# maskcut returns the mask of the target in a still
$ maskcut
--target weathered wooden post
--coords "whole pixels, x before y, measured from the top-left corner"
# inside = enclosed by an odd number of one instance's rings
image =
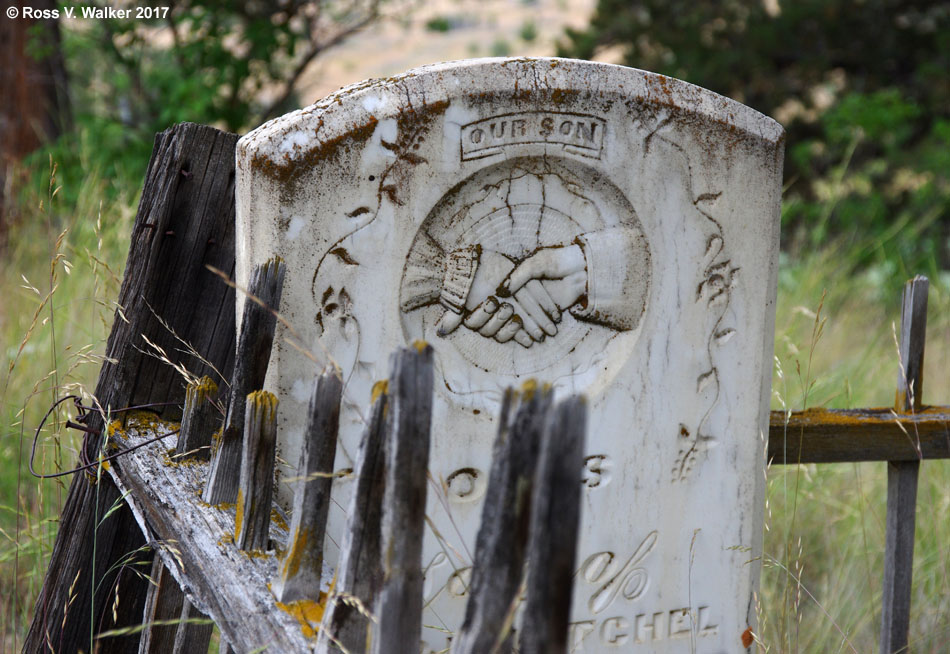
[[[206,376],[187,386],[180,432],[175,450],[175,459],[192,458],[205,462],[210,459],[212,438],[221,423],[221,414],[215,403],[219,387],[210,377]]]
[[[174,622],[180,619],[184,600],[184,595],[180,587],[169,571],[163,564],[160,558],[155,558],[150,575],[155,586],[149,590],[143,616],[143,622],[155,625],[143,631],[140,642],[139,654],[163,654],[173,649],[179,625]]]
[[[383,577],[381,537],[381,519],[386,476],[385,425],[389,399],[387,382],[377,382],[373,389],[372,409],[358,453],[354,472],[356,486],[349,505],[345,534],[342,543],[336,590],[329,598],[319,634],[318,654],[337,653],[365,654],[368,631]]]
[[[565,654],[569,651],[568,642],[571,601],[576,561],[577,539],[570,536],[576,533],[580,519],[581,501],[578,478],[583,465],[587,413],[585,399],[575,396],[556,404],[546,416],[534,492],[528,548],[526,595],[519,651],[523,654]]]
[[[276,437],[276,415],[278,401],[275,395],[267,391],[254,391],[246,397],[246,417],[243,423],[243,442],[236,510],[234,539],[239,548],[246,550],[267,550],[273,491]]]
[[[248,289],[248,297],[245,301],[241,325],[241,334],[238,342],[228,410],[219,445],[215,452],[211,470],[203,496],[205,501],[212,504],[236,502],[239,481],[236,472],[240,469],[245,416],[245,404],[248,394],[263,388],[277,320],[275,313],[280,303],[285,267],[279,257],[265,262],[254,269]]]
[[[386,424],[386,482],[381,527],[381,543],[383,578],[375,608],[376,622],[371,631],[370,650],[375,654],[390,654],[398,646],[415,650],[421,639],[423,597],[422,550],[428,476],[429,448],[433,385],[433,350],[428,344],[420,343],[413,347],[399,350],[391,357],[390,396]]]
[[[157,135],[132,233],[130,248],[117,310],[95,394],[105,411],[132,405],[184,400],[184,383],[173,367],[150,355],[143,336],[161,347],[172,362],[181,364],[197,375],[231,375],[234,351],[234,292],[205,267],[209,264],[231,275],[234,269],[234,152],[237,136],[204,126],[184,123]],[[121,497],[108,474],[93,486],[85,475],[76,475],[69,490],[49,565],[23,651],[68,653],[95,649],[101,654],[138,651],[138,635],[95,640],[96,632],[140,624],[148,584],[114,564],[146,543],[130,512],[123,506],[97,527],[97,523]],[[200,353],[206,363],[184,352],[179,338]],[[98,431],[104,427],[101,417],[95,413],[87,426]],[[113,620],[113,600],[117,591],[120,598]],[[97,451],[101,441],[94,439],[89,447]]]
[[[175,638],[170,654],[207,654],[213,632],[213,623],[185,598],[179,618],[179,623]]]
[[[916,460],[889,461],[886,521],[885,554],[883,583],[880,650],[881,654],[895,654],[907,652],[910,618],[917,487],[921,456]],[[907,282],[903,290],[899,350],[899,371],[894,411],[899,415],[915,414],[921,410],[929,280],[925,277],[918,276]]]
[[[278,600],[284,603],[305,599],[318,600],[323,563],[323,552],[326,522],[329,509],[339,422],[339,412],[343,388],[339,370],[332,368],[315,378],[309,409],[309,420],[304,444],[296,474],[294,501],[288,549],[281,563],[279,576],[272,588]]]
[[[532,379],[519,394],[507,391],[502,407],[498,433],[493,449],[491,470],[476,543],[474,563],[464,623],[453,643],[452,654],[477,654],[481,652],[509,652],[514,641],[513,624],[523,572],[523,564],[531,518],[532,490],[545,421],[552,402],[552,394],[550,388],[540,388]],[[570,489],[577,492],[579,484]]]

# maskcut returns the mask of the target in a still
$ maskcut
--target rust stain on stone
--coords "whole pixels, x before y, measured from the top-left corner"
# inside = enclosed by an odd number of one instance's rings
[[[371,137],[379,120],[374,116],[370,116],[364,123],[356,125],[346,132],[316,145],[305,153],[295,158],[287,154],[283,163],[274,162],[270,157],[258,154],[251,159],[252,168],[283,184],[291,183],[301,175],[307,172],[320,163],[333,157],[342,149],[362,144]]]

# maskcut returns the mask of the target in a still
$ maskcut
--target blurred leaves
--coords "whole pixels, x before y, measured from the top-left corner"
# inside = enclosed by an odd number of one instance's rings
[[[327,50],[378,18],[381,0],[182,0],[172,3],[167,16],[152,20],[128,19],[63,21],[62,28],[76,127],[38,156],[45,159],[50,152],[66,171],[75,171],[78,183],[84,167],[92,165],[118,184],[138,184],[150,153],[154,134],[182,121],[210,124],[232,131],[243,131],[297,106],[294,87],[307,65]],[[89,152],[93,161],[79,161],[80,152]],[[81,147],[85,142],[94,144],[92,149]]]
[[[588,29],[569,30],[559,55],[591,58],[608,48],[620,51],[625,64],[677,77],[736,99],[778,119],[788,130],[785,171],[786,190],[783,214],[783,247],[793,255],[840,237],[863,243],[870,237],[874,245],[863,249],[854,266],[882,265],[898,276],[950,269],[950,71],[950,3],[888,0],[727,0],[723,2],[675,0],[600,0]]]

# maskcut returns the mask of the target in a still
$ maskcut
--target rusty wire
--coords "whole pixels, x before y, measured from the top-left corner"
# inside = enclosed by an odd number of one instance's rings
[[[101,432],[84,424],[97,412],[102,417],[103,425],[107,425],[108,421],[101,408],[89,407],[82,404],[80,396],[71,394],[56,400],[50,407],[37,427],[33,438],[29,463],[29,471],[35,478],[46,479],[61,477],[90,469],[129,453],[144,446],[178,433],[180,428],[149,439],[136,445],[102,457],[97,454],[94,461],[92,455],[97,446],[94,442]],[[42,428],[59,405],[71,398],[78,412],[77,423],[67,419],[65,427],[84,432],[83,440],[79,453],[80,466],[69,470],[56,473],[37,473],[34,468],[34,461],[37,445]],[[119,413],[133,410],[180,404],[180,402],[160,402],[133,406],[110,410],[110,413]]]

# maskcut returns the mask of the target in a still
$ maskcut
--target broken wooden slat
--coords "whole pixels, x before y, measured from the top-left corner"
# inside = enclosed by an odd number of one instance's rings
[[[906,283],[903,292],[900,337],[900,368],[898,374],[897,395],[894,409],[900,414],[912,414],[920,411],[922,405],[921,400],[922,392],[929,281],[926,277],[918,275]]]
[[[895,415],[893,408],[839,410],[819,408],[793,412],[788,416],[782,411],[771,411],[768,449],[768,459],[775,464],[854,462],[865,461],[918,461],[922,459],[950,459],[950,406],[924,407],[912,415]]]
[[[176,620],[180,617],[184,600],[184,596],[177,582],[163,564],[161,558],[157,557],[153,563],[151,578],[155,585],[151,586],[146,602],[143,620],[145,626],[139,644],[139,654],[165,654],[173,648],[178,624],[162,624]]]
[[[917,485],[920,463],[919,459],[908,461],[889,461],[888,466],[888,482],[880,650],[881,654],[889,654],[907,651],[910,617]],[[895,411],[901,414],[912,414],[920,409],[926,332],[926,318],[929,283],[925,277],[918,276],[904,284],[899,351],[900,366]],[[913,433],[909,431],[909,438],[913,439]]]
[[[568,651],[567,644],[581,505],[580,479],[585,445],[586,406],[582,397],[575,396],[558,403],[548,414],[542,441],[531,513],[531,525],[527,550],[527,588],[520,641],[520,651],[526,654],[563,654]]]
[[[322,570],[324,538],[329,508],[338,433],[342,382],[339,371],[335,368],[316,378],[308,409],[309,417],[298,468],[292,515],[290,546],[281,564],[279,577],[275,580],[273,589],[279,601],[286,603],[301,600],[318,600]]]
[[[511,649],[513,621],[517,604],[530,523],[531,492],[545,420],[551,405],[552,395],[550,389],[538,389],[530,382],[518,399],[511,390],[506,392],[492,455],[492,464],[476,544],[472,577],[464,623],[453,644],[452,654],[476,654]],[[574,473],[579,474],[580,465]]]
[[[414,347],[399,350],[391,357],[390,404],[387,415],[386,480],[381,533],[384,556],[384,578],[376,606],[377,622],[372,634],[371,651],[375,654],[388,654],[394,651],[416,651],[421,639],[423,578],[421,561],[425,513],[433,384],[432,347],[421,343]]]
[[[238,486],[238,472],[242,456],[241,450],[245,413],[245,399],[250,393],[263,387],[276,327],[276,311],[279,305],[286,266],[278,256],[255,268],[252,274],[247,297],[244,304],[240,336],[238,342],[228,410],[220,443],[216,451],[203,497],[206,502],[213,504],[236,501]]]
[[[233,543],[234,506],[212,506],[196,501],[204,484],[205,466],[179,466],[163,463],[164,445],[156,441],[124,456],[121,471],[114,465],[109,471],[132,508],[139,528],[149,528],[155,536],[156,551],[195,607],[215,621],[223,638],[232,644],[236,652],[260,651],[266,644],[268,652],[304,652],[313,646],[313,641],[305,636],[297,619],[286,611],[275,608],[276,601],[268,586],[277,574],[277,558],[272,552],[245,553]],[[156,423],[153,418],[142,419],[132,416],[128,421],[123,442],[132,448],[158,433],[176,428],[176,424]],[[284,549],[288,539],[287,527],[271,520],[270,537],[277,549]],[[325,566],[325,576],[332,577],[333,572]]]
[[[185,598],[180,615],[180,619],[171,654],[205,654],[208,650],[214,626],[211,621]]]
[[[94,394],[103,407],[111,409],[154,402],[182,402],[184,395],[179,371],[157,358],[143,337],[162,348],[170,362],[185,365],[194,375],[230,375],[234,356],[234,291],[205,267],[209,264],[232,275],[234,267],[234,153],[238,136],[209,127],[188,123],[175,126],[156,136],[130,238],[128,258],[103,364]],[[90,641],[90,624],[98,632],[141,624],[148,583],[116,564],[146,543],[131,513],[122,506],[99,524],[121,496],[107,474],[99,484],[90,484],[87,475],[79,474],[72,479],[44,582],[23,651],[42,652],[50,641],[60,654],[95,650],[102,654],[137,652],[139,634]],[[99,433],[105,425],[96,413],[86,426]],[[112,600],[117,580],[122,600],[113,616]],[[203,362],[184,350],[183,341],[202,354]],[[91,451],[99,447],[98,439],[91,439]]]
[[[237,493],[234,538],[239,548],[246,551],[268,549],[268,535],[271,516],[276,439],[276,425],[278,401],[275,395],[266,391],[257,391],[247,395],[239,489]]]
[[[177,462],[186,457],[204,461],[210,460],[212,437],[221,422],[221,416],[217,408],[213,403],[218,393],[218,387],[210,377],[205,376],[196,382],[189,384],[186,390],[185,403],[175,457]]]
[[[385,421],[388,403],[387,382],[379,382],[374,386],[372,412],[358,451],[355,469],[355,487],[348,509],[348,516],[342,543],[336,586],[328,601],[318,638],[317,652],[321,654],[338,653],[365,654],[370,617],[383,575],[381,556],[380,526],[385,485]]]

